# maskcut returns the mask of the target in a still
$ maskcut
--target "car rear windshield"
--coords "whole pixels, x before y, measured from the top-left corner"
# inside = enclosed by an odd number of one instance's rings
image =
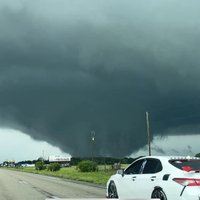
[[[174,166],[182,170],[190,172],[188,171],[200,171],[200,160],[194,160],[190,159],[192,160],[170,160],[169,163],[170,163]]]

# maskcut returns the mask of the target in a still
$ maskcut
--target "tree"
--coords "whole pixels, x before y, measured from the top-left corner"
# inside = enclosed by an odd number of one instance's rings
[[[85,161],[81,161],[78,165],[78,169],[82,172],[91,172],[98,171],[98,168],[97,163],[92,161],[87,160]]]
[[[48,170],[51,171],[59,171],[61,167],[62,166],[58,163],[50,163],[48,167]]]
[[[42,170],[46,169],[46,167],[43,161],[37,161],[35,164],[35,169],[38,170]]]
[[[200,153],[198,153],[194,156],[196,157],[200,157]]]

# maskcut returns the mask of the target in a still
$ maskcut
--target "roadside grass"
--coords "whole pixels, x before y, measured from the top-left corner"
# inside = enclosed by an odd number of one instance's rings
[[[112,175],[116,173],[116,170],[112,170],[110,165],[104,166],[106,165],[101,166],[101,165],[97,168],[100,169],[96,172],[82,172],[78,171],[76,166],[74,166],[62,168],[58,171],[54,172],[48,171],[47,169],[43,170],[37,170],[33,167],[14,168],[11,168],[18,171],[40,174],[44,175],[58,177],[72,180],[81,181],[97,184],[102,185],[106,185],[106,183],[110,177]]]

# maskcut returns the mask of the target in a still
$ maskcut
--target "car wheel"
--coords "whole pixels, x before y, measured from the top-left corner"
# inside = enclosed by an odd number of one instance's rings
[[[152,194],[151,198],[153,199],[157,198],[161,200],[167,200],[167,198],[165,194],[161,188],[157,188],[159,189],[155,189]]]
[[[108,188],[108,198],[118,198],[117,189],[115,183],[112,181],[111,181]]]

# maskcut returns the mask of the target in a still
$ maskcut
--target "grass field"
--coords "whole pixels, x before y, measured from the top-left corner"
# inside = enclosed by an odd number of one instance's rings
[[[59,177],[74,180],[83,181],[97,184],[104,185],[105,185],[107,181],[111,175],[116,173],[116,170],[111,170],[111,166],[101,166],[97,167],[99,168],[98,172],[81,172],[76,169],[76,166],[73,166],[69,167],[61,168],[61,170],[56,172],[52,172],[47,170],[43,170],[39,171],[35,170],[36,169],[32,167],[28,167],[20,168],[16,169],[16,170],[25,172],[41,174],[45,175]]]

